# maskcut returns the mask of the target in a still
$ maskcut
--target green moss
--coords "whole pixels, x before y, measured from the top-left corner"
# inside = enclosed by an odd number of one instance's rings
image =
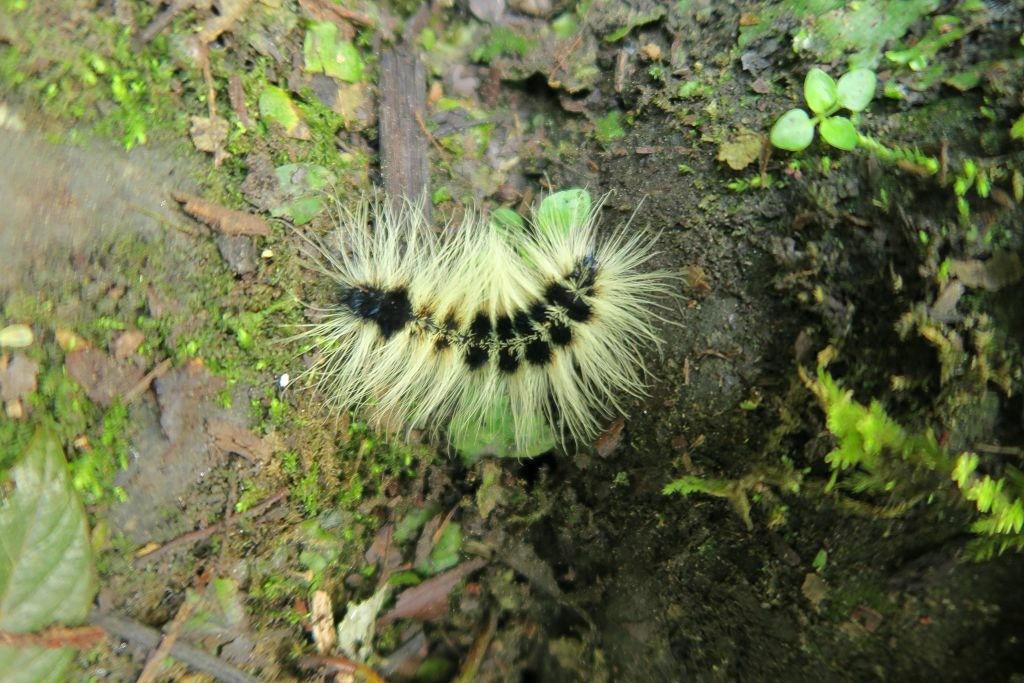
[[[535,42],[509,28],[500,26],[492,28],[485,42],[480,46],[471,52],[471,59],[476,62],[489,63],[497,56],[504,55],[525,56],[533,47]]]
[[[599,142],[606,145],[625,136],[625,131],[622,125],[622,118],[621,113],[617,110],[612,110],[607,114],[599,118],[595,119],[595,136]]]
[[[47,115],[72,120],[84,128],[68,132],[69,139],[79,138],[84,130],[118,139],[127,148],[144,143],[155,133],[171,130],[180,135],[186,128],[186,111],[172,85],[176,71],[170,59],[166,37],[158,36],[141,50],[134,44],[132,30],[119,25],[114,18],[100,13],[92,15],[89,21],[71,29],[80,35],[68,37],[67,27],[54,26],[45,7],[39,6],[13,15],[13,23],[19,36],[19,46],[7,45],[0,47],[0,83],[24,97],[35,100]],[[25,64],[44,64],[41,69],[30,74],[25,71]]]
[[[838,445],[824,457],[833,472],[829,488],[841,483],[852,492],[883,495],[889,498],[888,509],[898,514],[927,497],[941,498],[950,480],[955,481],[964,500],[971,502],[980,514],[970,528],[978,537],[973,548],[976,557],[984,559],[1006,551],[1024,549],[1024,475],[1017,468],[1007,465],[1003,476],[996,478],[978,472],[979,458],[975,453],[963,452],[954,458],[938,441],[930,429],[919,432],[909,431],[893,420],[877,400],[865,405],[853,400],[851,391],[842,389],[824,369],[819,368],[817,381],[809,385],[821,401],[826,413],[828,430],[836,437]],[[941,478],[922,477],[921,472],[938,474]]]

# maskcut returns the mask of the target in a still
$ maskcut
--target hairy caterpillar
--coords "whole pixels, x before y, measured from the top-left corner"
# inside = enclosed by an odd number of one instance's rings
[[[302,336],[313,338],[320,353],[310,372],[333,409],[372,406],[377,419],[426,429],[435,434],[447,425],[453,445],[505,439],[508,447],[494,446],[501,454],[530,455],[572,438],[582,444],[600,432],[601,418],[622,412],[623,397],[645,395],[644,371],[638,343],[661,344],[654,328],[658,297],[669,292],[670,275],[664,271],[640,272],[652,255],[653,238],[631,232],[628,223],[603,242],[596,240],[597,210],[584,190],[569,190],[549,196],[539,205],[529,225],[505,213],[502,221],[468,213],[458,230],[450,227],[439,238],[415,207],[396,208],[378,197],[341,210],[339,225],[326,242],[315,243],[319,271],[335,280],[338,298]],[[492,437],[496,424],[505,426],[507,437]]]

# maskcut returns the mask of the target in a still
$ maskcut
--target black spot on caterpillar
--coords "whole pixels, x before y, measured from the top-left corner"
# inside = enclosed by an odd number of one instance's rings
[[[303,334],[316,340],[321,354],[310,373],[334,410],[373,406],[375,414],[438,433],[448,424],[477,425],[491,420],[496,410],[511,420],[516,447],[529,439],[529,427],[541,418],[563,444],[571,437],[582,444],[600,432],[600,418],[622,413],[623,399],[646,394],[640,344],[661,344],[654,328],[659,299],[670,293],[671,276],[663,271],[643,272],[642,267],[653,254],[653,239],[625,225],[601,243],[596,239],[596,211],[582,210],[566,218],[537,212],[531,225],[499,225],[469,213],[461,225],[439,238],[415,209],[393,209],[388,201],[364,201],[351,210],[342,209],[341,223],[328,242],[314,243],[321,271],[337,282],[341,297]]]
[[[376,324],[383,338],[387,339],[402,329],[413,320],[412,310],[406,289],[401,287],[385,290],[367,285],[357,286],[343,290],[341,300],[354,315]]]

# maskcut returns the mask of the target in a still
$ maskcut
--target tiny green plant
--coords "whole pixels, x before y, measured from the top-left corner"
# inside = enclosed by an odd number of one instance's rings
[[[972,452],[950,453],[930,430],[912,431],[897,423],[876,399],[867,405],[854,400],[852,391],[843,387],[820,365],[816,382],[804,376],[807,385],[821,402],[826,414],[826,424],[838,445],[824,457],[833,473],[826,490],[832,490],[839,482],[852,491],[888,495],[891,501],[890,509],[900,513],[922,500],[930,500],[943,494],[943,488],[929,488],[914,474],[924,471],[938,473],[941,479],[954,481],[963,499],[973,504],[978,513],[970,527],[976,536],[968,545],[967,552],[976,559],[987,559],[1005,552],[1024,550],[1024,473],[1011,465],[1005,465],[998,479],[981,471],[979,456]]]
[[[775,123],[770,133],[770,141],[776,147],[790,151],[800,151],[808,147],[813,140],[815,128],[819,129],[822,137],[826,142],[836,148],[848,151],[856,148],[860,137],[850,118],[836,114],[842,109],[855,113],[863,111],[872,100],[877,82],[876,74],[872,70],[863,68],[855,69],[842,76],[837,82],[821,69],[814,68],[807,74],[804,84],[804,98],[814,117],[801,108],[794,108],[782,115]]]

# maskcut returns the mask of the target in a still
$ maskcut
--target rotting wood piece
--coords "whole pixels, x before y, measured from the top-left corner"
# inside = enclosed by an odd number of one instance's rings
[[[429,168],[427,154],[427,141],[417,122],[417,115],[422,117],[426,110],[426,83],[424,66],[412,50],[405,46],[398,46],[383,53],[380,64],[380,149],[381,167],[385,192],[395,202],[409,201],[421,207],[426,219],[430,220],[429,183]]]

